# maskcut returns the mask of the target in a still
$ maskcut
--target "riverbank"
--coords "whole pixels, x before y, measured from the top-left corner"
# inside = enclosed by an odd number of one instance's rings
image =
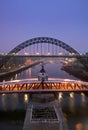
[[[72,66],[67,66],[65,65],[60,69],[63,70],[71,75],[72,75],[80,79],[80,80],[88,82],[88,72],[86,72],[83,70],[79,68]]]
[[[1,82],[7,78],[5,77],[9,77],[10,78],[16,74],[21,73],[21,72],[26,70],[27,69],[39,64],[40,63],[42,62],[40,61],[36,61],[28,65],[24,65],[20,67],[13,70],[10,70],[7,72],[0,73],[0,82]]]

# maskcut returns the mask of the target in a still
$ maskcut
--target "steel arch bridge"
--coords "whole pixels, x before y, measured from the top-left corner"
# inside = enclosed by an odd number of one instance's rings
[[[26,41],[20,44],[10,51],[9,54],[17,53],[23,49],[27,47],[33,45],[38,44],[41,43],[39,44],[46,43],[47,43],[58,46],[64,49],[70,53],[79,54],[77,51],[67,44],[62,41],[52,38],[48,37],[35,37],[37,38],[33,38]]]

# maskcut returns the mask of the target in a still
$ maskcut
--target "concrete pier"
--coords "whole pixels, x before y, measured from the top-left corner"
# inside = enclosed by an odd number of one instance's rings
[[[27,109],[25,118],[24,123],[23,130],[55,130],[53,129],[58,130],[68,130],[67,124],[63,116],[62,111],[60,107],[57,98],[56,100],[53,94],[33,94],[30,101],[29,102]]]

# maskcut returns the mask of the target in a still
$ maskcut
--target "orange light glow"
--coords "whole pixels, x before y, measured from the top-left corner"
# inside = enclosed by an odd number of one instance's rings
[[[83,130],[83,126],[82,123],[79,123],[75,125],[76,130]]]

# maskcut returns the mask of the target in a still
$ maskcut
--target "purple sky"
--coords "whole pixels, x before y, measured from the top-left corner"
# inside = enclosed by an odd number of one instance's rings
[[[80,52],[88,52],[88,0],[0,0],[0,52],[8,52],[16,46],[24,41],[28,40],[28,39],[41,36],[45,36],[55,38],[63,41],[74,48],[75,49]]]

